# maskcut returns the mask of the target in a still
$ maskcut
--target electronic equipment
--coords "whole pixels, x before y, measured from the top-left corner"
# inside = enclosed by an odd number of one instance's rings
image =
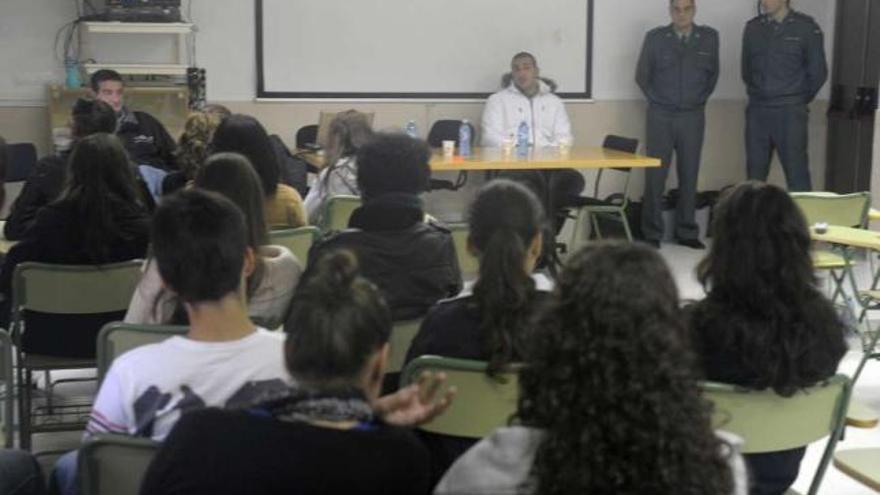
[[[163,22],[170,23],[181,22],[182,18],[180,10],[181,0],[107,0],[104,17],[106,21],[129,22]]]

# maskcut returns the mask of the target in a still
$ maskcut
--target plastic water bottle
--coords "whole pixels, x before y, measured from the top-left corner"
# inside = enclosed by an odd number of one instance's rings
[[[418,128],[416,122],[413,120],[409,120],[405,127],[405,133],[410,137],[416,139],[418,138]]]
[[[529,139],[529,126],[526,121],[522,121],[518,127],[516,140],[517,154],[520,156],[524,156],[528,155]]]
[[[463,119],[459,129],[459,152],[461,156],[471,156],[471,142],[472,138],[469,120]]]

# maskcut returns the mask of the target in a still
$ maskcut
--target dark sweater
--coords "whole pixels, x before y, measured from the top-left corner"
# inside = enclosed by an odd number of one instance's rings
[[[135,111],[130,114],[128,118],[122,121],[116,134],[122,142],[132,161],[135,165],[147,165],[166,170],[177,170],[175,153],[176,143],[161,122],[151,115],[145,112]]]
[[[429,493],[427,453],[411,433],[399,428],[373,423],[350,430],[339,430],[314,426],[304,423],[284,422],[250,413],[208,409],[184,415],[168,437],[145,475],[141,491],[143,495],[202,494],[265,494],[385,494],[416,495]]]
[[[26,180],[19,195],[12,206],[4,228],[4,236],[10,240],[21,240],[27,231],[33,223],[39,210],[53,201],[58,197],[62,189],[64,181],[66,164],[69,153],[64,153],[49,155],[40,159],[36,164]]]

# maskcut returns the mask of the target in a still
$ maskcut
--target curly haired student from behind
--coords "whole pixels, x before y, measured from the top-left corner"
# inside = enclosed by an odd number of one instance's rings
[[[719,203],[711,229],[714,241],[708,254],[698,267],[699,278],[707,290],[707,297],[689,308],[689,327],[705,376],[708,380],[735,384],[757,389],[770,389],[786,397],[834,375],[847,347],[844,337],[844,328],[830,302],[819,290],[812,263],[810,235],[804,217],[787,192],[776,186],[748,181],[731,190]],[[805,448],[746,456],[753,483],[752,495],[782,494],[796,479]]]
[[[680,319],[676,286],[662,258],[650,248],[631,244],[600,243],[575,253],[562,273],[548,311],[530,333],[524,369],[519,374],[520,393],[515,417],[519,425],[501,428],[463,455],[451,468],[435,490],[435,494],[511,494],[720,495],[745,493],[744,466],[736,450],[739,439],[729,434],[712,432],[709,404],[701,396],[691,356]]]

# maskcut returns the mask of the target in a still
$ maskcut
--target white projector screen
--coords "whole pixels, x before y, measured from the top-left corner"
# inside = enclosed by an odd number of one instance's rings
[[[592,0],[441,0],[256,0],[258,98],[484,98],[499,88],[501,75],[508,70],[511,56],[521,50],[536,55],[543,76],[553,79],[559,84],[558,95],[567,98],[591,98]]]

